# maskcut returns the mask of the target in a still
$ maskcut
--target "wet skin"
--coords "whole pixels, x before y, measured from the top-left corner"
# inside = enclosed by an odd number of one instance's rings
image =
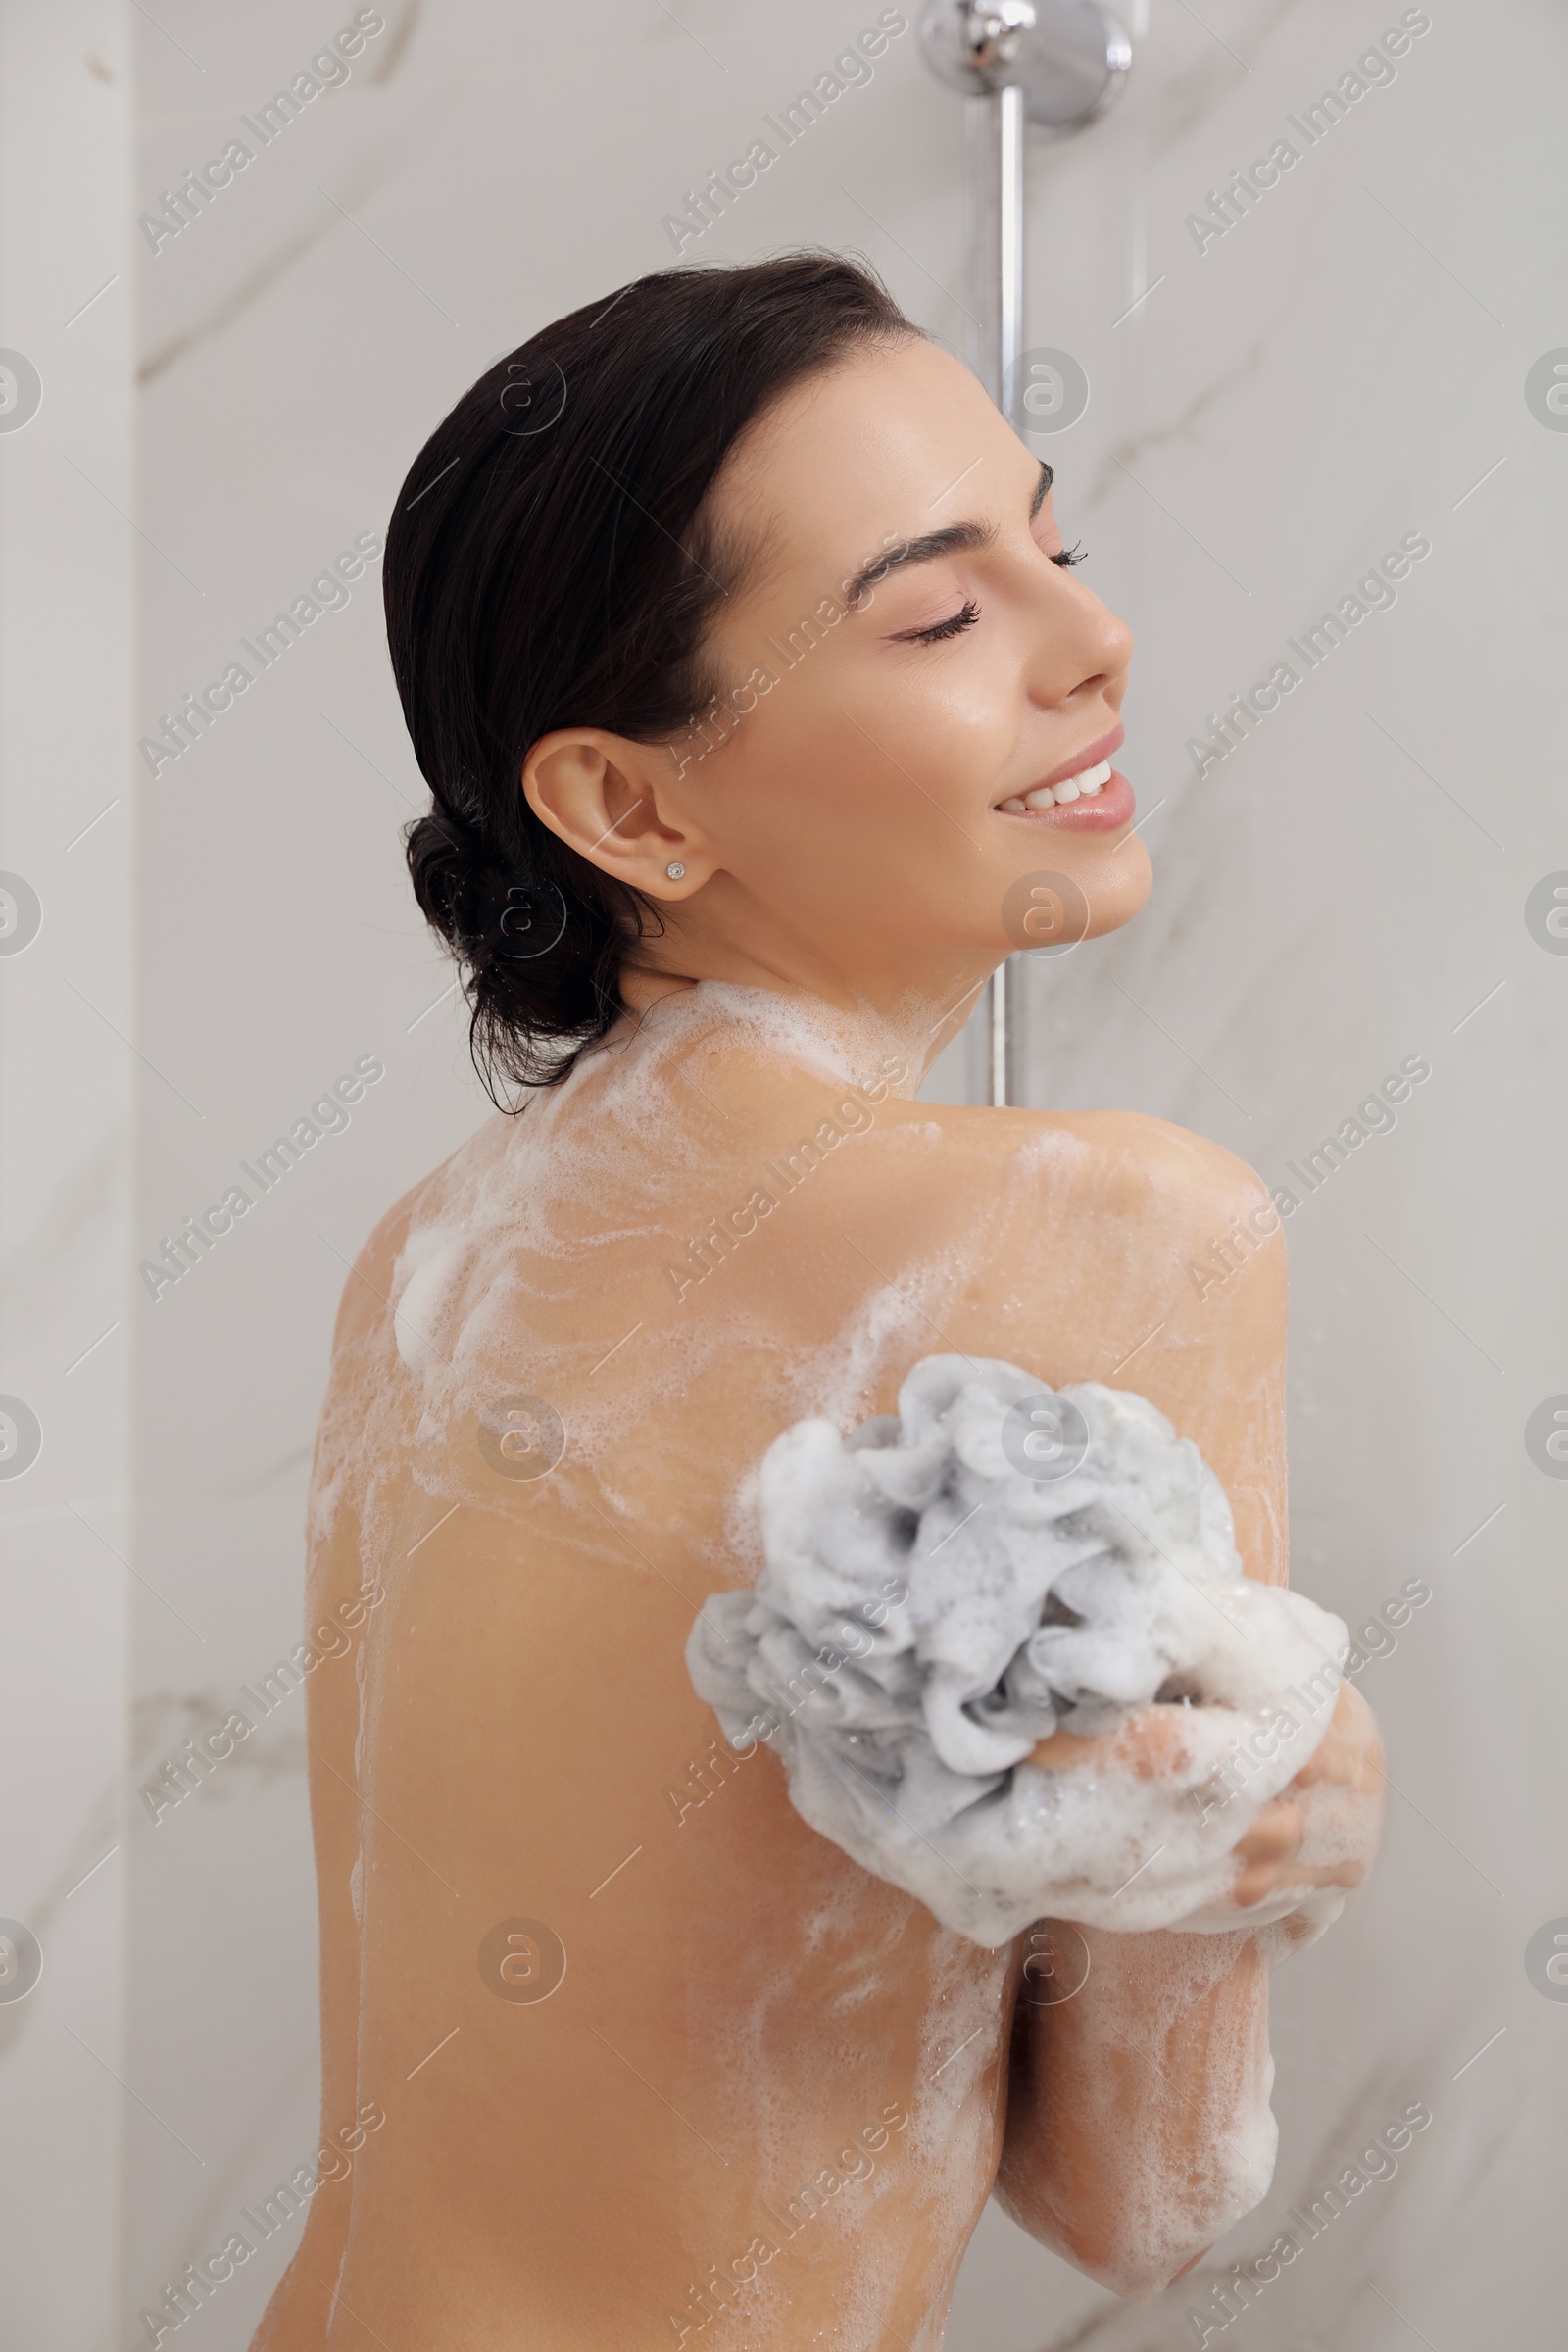
[[[973,1947],[804,1827],[770,1753],[725,1766],[682,1658],[701,1596],[757,1572],[744,1482],[777,1431],[814,1408],[851,1422],[890,1408],[912,1362],[950,1348],[1013,1361],[1047,1381],[1136,1386],[1195,1441],[1228,1491],[1249,1573],[1285,1577],[1284,1243],[1277,1230],[1204,1301],[1183,1268],[1267,1195],[1248,1168],[1205,1140],[1140,1116],[934,1108],[907,1096],[1008,945],[1007,892],[1047,864],[1083,894],[1091,937],[1136,914],[1150,875],[1131,818],[1097,830],[1001,808],[1118,727],[1129,634],[1069,568],[1036,463],[947,354],[906,342],[798,390],[741,444],[719,490],[723,514],[753,559],[714,634],[714,676],[736,678],[881,547],[972,520],[981,542],[889,570],[706,756],[571,728],[532,746],[520,784],[545,822],[662,906],[667,926],[625,977],[630,1015],[557,1100],[482,1132],[384,1220],[345,1289],[318,1473],[307,1624],[372,1590],[354,1654],[311,1680],[312,1790],[322,1923],[323,2131],[376,2100],[387,2119],[312,2201],[304,2244],[257,2337],[259,2352],[480,2352],[698,2342],[765,2351],[935,2345],[962,2251],[993,2187],[1022,2224],[1124,2294],[1157,2292],[1246,2207],[1230,2149],[1255,2146],[1267,2069],[1265,1978],[1244,1905],[1324,1876],[1300,1850],[1301,1791],[1290,1791],[1238,1840],[1235,1936],[1083,1936],[1091,1975],[1070,2001],[1017,2000],[1024,1947]],[[844,1062],[867,1102],[888,1058],[907,1072],[705,1279],[682,1290],[664,1269],[847,1096],[782,1025],[749,1025],[705,980],[843,1016]],[[502,1204],[404,1352],[392,1330],[400,1255],[411,1230],[469,1215],[485,1185]],[[568,1443],[545,1477],[499,1475],[477,1440],[481,1411],[519,1391],[550,1401]],[[516,1919],[546,1922],[567,1962],[545,1999],[503,1998],[489,1938]],[[1377,1769],[1371,1719],[1348,1693],[1316,1772],[1351,1793]],[[1124,1736],[1154,1770],[1167,1724],[1134,1721]],[[519,1943],[522,1989],[552,1973]],[[1061,1768],[1104,1768],[1088,1741]],[[1352,1884],[1365,1852],[1330,1866]]]

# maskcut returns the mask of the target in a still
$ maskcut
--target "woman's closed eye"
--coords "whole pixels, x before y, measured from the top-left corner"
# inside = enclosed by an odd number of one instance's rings
[[[974,624],[980,615],[980,607],[972,600],[967,600],[957,612],[939,622],[928,627],[895,633],[895,642],[930,645],[956,635]]]
[[[932,645],[953,637],[973,626],[980,616],[981,608],[973,599],[968,599],[957,612],[939,622],[927,627],[893,633],[893,642]],[[1086,552],[1079,543],[1070,549],[1063,549],[1051,557],[1050,561],[1063,568],[1071,567],[1085,560]]]

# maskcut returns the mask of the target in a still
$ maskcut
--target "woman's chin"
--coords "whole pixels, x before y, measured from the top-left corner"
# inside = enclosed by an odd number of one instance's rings
[[[1141,836],[1130,831],[1104,850],[1099,872],[1092,883],[1087,877],[1083,883],[1091,904],[1090,937],[1119,928],[1133,919],[1144,907],[1152,892],[1153,876],[1152,862]]]

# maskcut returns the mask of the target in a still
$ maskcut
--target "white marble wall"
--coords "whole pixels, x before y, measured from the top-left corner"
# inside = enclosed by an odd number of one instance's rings
[[[0,6],[0,343],[31,352],[49,397],[0,455],[0,864],[36,882],[47,927],[0,975],[11,1315],[0,1386],[37,1402],[47,1450],[2,1500],[20,1521],[5,1656],[13,1812],[0,1913],[37,1923],[49,1973],[0,2030],[26,2163],[12,2169],[9,2339],[40,2352],[144,2342],[136,2312],[315,2146],[315,1936],[299,1722],[284,1709],[209,1784],[152,1824],[135,1787],[297,1638],[302,1493],[341,1270],[381,1209],[479,1119],[458,1007],[407,895],[397,829],[419,796],[382,652],[375,566],[185,752],[150,775],[136,744],[387,511],[413,450],[473,373],[536,322],[674,257],[662,218],[877,14],[870,0],[616,0],[593,13],[477,0],[391,0],[352,73],[156,253],[135,220],[303,68],[354,5]],[[1127,746],[1159,887],[1131,932],[1025,973],[1028,1099],[1143,1107],[1217,1135],[1277,1182],[1408,1054],[1432,1075],[1291,1221],[1296,1573],[1356,1623],[1418,1576],[1434,1595],[1362,1679],[1389,1731],[1396,1794],[1384,1869],[1354,1917],[1278,1984],[1280,2187],[1193,2278],[1141,2315],[1115,2304],[989,2212],[958,2282],[953,2352],[1175,2346],[1223,2265],[1248,2259],[1408,2100],[1431,2105],[1432,2127],[1223,2336],[1265,2349],[1546,2341],[1558,2295],[1543,2211],[1560,2168],[1567,2012],[1526,1978],[1527,1938],[1568,1909],[1560,1826],[1563,1486],[1526,1455],[1526,1416],[1568,1385],[1556,1191],[1565,1136],[1559,1036],[1568,964],[1526,929],[1528,892],[1568,862],[1558,765],[1567,440],[1526,408],[1526,370],[1568,338],[1557,165],[1568,32],[1547,0],[1434,0],[1431,30],[1237,226],[1200,252],[1185,219],[1401,16],[1369,0],[1150,0],[1124,104],[1081,139],[1031,151],[1029,339],[1074,353],[1093,386],[1087,414],[1052,443],[1064,520],[1142,641]],[[973,302],[965,106],[926,74],[911,32],[695,248],[738,258],[812,241],[868,253],[911,314],[963,350]],[[134,1268],[361,1055],[386,1066],[339,1132],[156,1302]],[[1186,741],[1408,531],[1433,552],[1252,736],[1198,781]],[[288,2251],[281,2234],[181,2332],[238,2352]],[[131,482],[131,276],[140,366],[140,484]],[[125,156],[132,52],[139,151]]]
[[[128,15],[115,0],[0,4],[0,2002],[5,2194],[0,2200],[0,2342],[45,2348],[107,2343],[122,2305],[118,2225],[124,2081],[156,2100],[158,2088],[127,2061],[124,2008],[126,1695],[133,1535],[127,1504],[136,1335],[129,1286],[131,1134],[139,1087],[131,998],[136,790],[124,753],[133,705],[135,515]]]

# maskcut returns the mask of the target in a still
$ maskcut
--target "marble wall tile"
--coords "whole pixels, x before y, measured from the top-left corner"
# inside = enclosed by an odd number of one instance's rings
[[[46,2351],[107,2342],[119,2287],[125,1877],[122,1801],[131,1551],[130,1313],[126,1276],[136,1063],[130,991],[136,792],[124,757],[133,664],[134,451],[130,367],[133,269],[125,223],[132,116],[124,11],[108,0],[70,0],[56,11],[0,6],[0,1778],[7,1795],[0,1878],[0,2060],[9,2160],[0,2236],[0,2337]],[[42,1960],[31,1990],[28,1949]]]

